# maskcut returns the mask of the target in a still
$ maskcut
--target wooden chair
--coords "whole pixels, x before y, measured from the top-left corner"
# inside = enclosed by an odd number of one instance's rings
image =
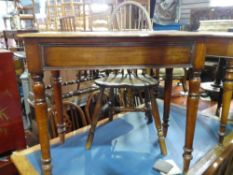
[[[77,32],[78,31],[86,31],[87,26],[86,22],[87,14],[88,5],[82,1],[78,2],[72,0],[70,1],[66,1],[62,2],[61,6],[62,10],[62,17],[70,16],[74,16],[74,19]]]
[[[150,4],[151,6],[150,1],[151,0],[132,0],[139,3],[147,10],[147,11],[149,15],[151,10],[149,9],[151,9]],[[115,0],[117,1],[116,4],[117,4],[127,1],[131,1],[129,0]]]
[[[66,17],[61,17],[60,19],[61,31],[76,31],[75,18],[75,16],[64,16]]]
[[[92,113],[94,110],[94,108],[96,104],[98,97],[100,93],[100,91],[95,91],[93,92],[88,96],[84,110],[85,112],[85,114],[87,121],[88,124],[91,124],[92,118]],[[106,104],[108,101],[109,97],[107,93],[105,93],[102,101],[102,105]],[[108,112],[103,112],[103,118],[106,118],[107,117],[106,113]]]
[[[68,101],[64,101],[63,104],[63,112],[65,128],[66,129],[65,132],[67,133],[78,129],[87,125],[88,125],[88,122],[82,109],[80,106]],[[58,136],[58,125],[57,116],[56,118],[57,113],[54,105],[50,104],[48,110],[48,122],[50,138],[54,138]],[[28,98],[28,102],[30,106],[30,111],[33,113],[35,112],[34,105],[34,100],[30,98]],[[36,125],[35,127],[31,129],[34,129],[36,134],[38,133]],[[35,114],[32,114],[32,116],[31,120],[35,120],[34,115]]]
[[[94,82],[100,87],[100,92],[94,111],[92,118],[91,128],[89,132],[86,144],[86,148],[90,149],[93,141],[96,125],[99,117],[102,110],[102,105],[101,105],[104,95],[105,89],[109,89],[109,98],[110,96],[109,104],[110,108],[109,113],[109,120],[111,121],[115,112],[141,111],[144,111],[148,118],[151,119],[153,115],[156,128],[157,129],[160,148],[163,155],[167,154],[166,146],[161,125],[160,119],[155,96],[155,91],[158,85],[158,81],[150,76],[145,74],[138,74],[129,70],[128,70],[126,74],[112,73],[108,76],[103,78],[98,79]],[[111,17],[112,26],[114,26],[115,22],[117,23],[118,30],[123,30],[127,28],[135,30],[137,25],[139,29],[151,29],[151,22],[149,16],[144,7],[140,4],[136,2],[132,1],[128,1],[120,4],[114,10]],[[116,90],[124,88],[122,89],[128,88],[134,90],[143,90],[145,94],[145,107],[140,108],[138,107],[134,108],[130,107],[124,108],[115,106],[114,102],[114,98]],[[131,14],[129,18],[126,18],[127,14]],[[129,25],[125,22],[129,21]],[[135,11],[130,11],[133,9]],[[137,18],[140,16],[139,20]]]
[[[153,30],[153,28],[151,22],[150,17],[148,13],[144,7],[139,3],[134,1],[125,1],[117,6],[112,13],[110,21],[110,30],[117,31],[117,30],[121,31],[125,31],[142,30]]]
[[[64,102],[63,103],[63,111],[64,120],[66,131],[66,133],[70,132],[87,125],[87,123],[84,112],[82,110],[79,106],[73,103],[66,101]],[[50,137],[53,138],[57,137],[58,135],[57,124],[56,111],[54,107],[51,107],[48,112],[49,129]]]

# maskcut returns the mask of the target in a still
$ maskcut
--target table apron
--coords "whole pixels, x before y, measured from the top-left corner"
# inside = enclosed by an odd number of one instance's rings
[[[192,47],[185,45],[170,46],[166,45],[148,46],[131,46],[127,47],[121,46],[101,46],[97,47],[89,46],[80,46],[54,45],[40,45],[41,53],[41,59],[42,65],[44,69],[69,68],[83,68],[106,67],[110,68],[113,67],[146,67],[150,66],[171,67],[190,67],[192,60]]]

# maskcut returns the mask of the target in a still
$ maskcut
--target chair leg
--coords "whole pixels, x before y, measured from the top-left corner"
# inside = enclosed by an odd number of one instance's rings
[[[217,108],[215,114],[217,116],[221,115],[220,114],[220,109],[222,106],[223,90],[222,86],[221,88],[220,86],[219,99],[218,97]]]
[[[183,87],[184,92],[188,92],[188,89],[186,81],[187,81],[188,76],[188,72],[184,67],[184,75],[182,79],[181,78],[181,82]]]
[[[153,121],[152,116],[150,104],[149,105],[150,99],[149,94],[147,90],[145,90],[145,104],[146,110],[145,114],[147,118],[148,119],[147,124],[151,123]]]
[[[86,143],[86,149],[90,149],[93,141],[94,135],[95,130],[96,126],[101,110],[101,103],[103,98],[104,92],[104,88],[101,87],[100,89],[100,93],[96,104],[94,109],[94,113],[91,121],[91,127],[89,131],[88,136]]]
[[[187,92],[188,90],[186,80],[186,78],[185,77],[181,79],[181,81],[184,92]]]
[[[115,105],[114,100],[115,100],[114,97],[114,88],[110,88],[109,99],[110,97],[109,106],[109,121],[112,121],[113,120],[114,108],[113,110],[114,107],[114,103]]]
[[[151,104],[152,112],[155,124],[156,127],[159,140],[159,143],[162,154],[165,155],[167,154],[167,150],[165,141],[163,132],[161,124],[161,119],[160,121],[159,113],[157,105],[156,99],[152,91],[152,87],[151,89],[150,87],[149,92],[148,91],[148,90],[146,90],[147,92],[146,93],[149,93]]]
[[[134,100],[133,90],[131,88],[127,88],[127,98],[128,96],[127,101],[127,106],[132,108],[133,106],[134,108],[134,102],[133,98]]]

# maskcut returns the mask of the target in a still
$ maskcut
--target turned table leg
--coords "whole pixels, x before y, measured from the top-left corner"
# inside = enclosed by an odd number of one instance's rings
[[[197,113],[198,111],[198,107],[200,92],[199,94],[200,80],[200,72],[193,72],[192,78],[189,81],[189,93],[187,101],[187,107],[186,124],[185,141],[184,152],[183,156],[184,162],[183,172],[185,173],[188,171],[191,159],[192,159],[193,143],[195,129]]]
[[[39,135],[39,139],[41,147],[41,159],[43,174],[48,175],[52,174],[51,173],[52,167],[51,163],[50,148],[49,142],[48,127],[47,108],[47,106],[45,98],[45,90],[43,80],[43,74],[36,74],[32,75],[33,83],[33,90],[35,97],[35,113],[38,126]]]
[[[169,123],[170,106],[171,97],[172,87],[172,79],[173,69],[171,68],[167,68],[166,71],[165,83],[164,94],[164,102],[163,119],[163,131],[165,138],[167,135],[167,131],[169,126],[168,121]]]
[[[60,72],[58,71],[52,71],[53,83],[53,88],[54,102],[56,114],[57,124],[57,131],[61,142],[64,143],[65,137],[65,133],[66,129],[63,117],[63,107],[62,98],[61,83]]]
[[[225,78],[223,90],[223,101],[221,119],[220,123],[219,136],[219,143],[222,144],[224,139],[225,131],[225,129],[229,112],[230,105],[232,96],[233,86],[233,61],[231,60],[230,59],[227,63],[226,71],[225,74]]]

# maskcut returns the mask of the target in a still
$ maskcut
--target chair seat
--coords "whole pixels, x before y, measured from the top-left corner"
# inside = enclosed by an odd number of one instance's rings
[[[158,81],[150,76],[145,74],[146,75],[124,74],[125,75],[119,74],[110,74],[109,76],[95,80],[95,83],[100,86],[104,87],[117,88],[131,87],[132,88],[149,87],[153,86],[158,85]]]

